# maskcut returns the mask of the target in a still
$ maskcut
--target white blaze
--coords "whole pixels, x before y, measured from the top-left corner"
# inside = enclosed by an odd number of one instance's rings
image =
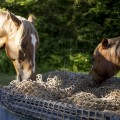
[[[34,34],[31,34],[32,41],[31,41],[33,45],[33,73],[35,73],[35,47],[37,40]]]

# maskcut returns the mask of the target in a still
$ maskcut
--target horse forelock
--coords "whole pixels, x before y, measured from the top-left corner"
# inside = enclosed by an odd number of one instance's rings
[[[36,38],[39,43],[39,40],[36,30],[33,25],[33,24],[28,21],[27,20],[22,18],[20,27],[19,28],[16,34],[16,39],[15,37],[16,41],[15,39],[16,44],[22,45],[20,44],[25,43],[26,43],[31,41],[32,37],[31,39],[31,34],[35,35]]]

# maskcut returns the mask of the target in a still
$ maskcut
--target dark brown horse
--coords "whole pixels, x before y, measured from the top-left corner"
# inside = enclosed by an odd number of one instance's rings
[[[1,48],[5,48],[6,52],[7,55],[12,62],[15,68],[17,75],[17,80],[21,81],[23,80],[30,79],[35,80],[35,56],[36,50],[38,46],[39,40],[38,35],[34,26],[33,22],[33,18],[30,16],[27,21],[25,18],[19,16],[15,16],[15,15],[9,12],[3,11],[5,12],[0,12],[0,46]]]

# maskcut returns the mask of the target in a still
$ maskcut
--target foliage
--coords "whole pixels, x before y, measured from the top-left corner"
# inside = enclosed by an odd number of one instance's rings
[[[96,46],[100,41],[104,37],[115,37],[119,36],[120,28],[120,24],[119,20],[120,16],[120,1],[114,0],[77,0],[7,0],[1,2],[0,9],[8,10],[16,14],[26,17],[30,14],[34,14],[36,17],[36,21],[35,25],[39,34],[40,40],[40,45],[37,51],[37,57],[36,61],[37,63],[38,71],[45,72],[51,70],[58,70],[63,69],[76,72],[81,71],[88,72],[91,66],[90,60],[91,54]],[[5,68],[10,68],[10,71],[13,71],[12,65],[8,67],[9,61],[5,57],[4,53],[1,53],[0,67],[0,71],[6,72],[9,69],[2,69]]]

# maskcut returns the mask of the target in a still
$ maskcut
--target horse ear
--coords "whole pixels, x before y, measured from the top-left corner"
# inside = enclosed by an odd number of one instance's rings
[[[102,48],[104,49],[108,47],[108,39],[107,38],[103,38],[102,43]]]
[[[8,12],[7,19],[11,19],[18,28],[21,24],[21,21],[13,14],[10,12]]]
[[[33,24],[34,24],[35,18],[35,16],[33,15],[29,15],[28,20],[30,22]]]

